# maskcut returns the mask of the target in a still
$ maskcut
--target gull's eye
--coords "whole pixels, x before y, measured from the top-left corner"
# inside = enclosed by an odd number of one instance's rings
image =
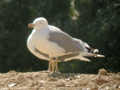
[[[41,21],[37,22],[40,24],[41,24]]]

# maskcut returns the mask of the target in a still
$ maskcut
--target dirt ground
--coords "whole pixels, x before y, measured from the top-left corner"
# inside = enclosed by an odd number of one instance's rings
[[[1,73],[0,76],[0,90],[120,90],[120,73],[108,73],[106,70],[102,69],[100,69],[98,74],[83,74],[77,73],[79,74],[73,73],[56,73],[52,74],[45,71],[33,72],[24,72],[26,73],[11,71],[7,73]]]

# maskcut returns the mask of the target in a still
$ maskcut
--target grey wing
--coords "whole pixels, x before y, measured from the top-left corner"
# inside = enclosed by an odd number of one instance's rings
[[[66,53],[73,52],[80,52],[81,50],[81,49],[74,40],[71,36],[66,33],[59,30],[51,30],[49,34],[50,34],[49,39],[50,41],[55,43],[59,46],[64,49]],[[55,28],[53,29],[57,29],[59,28]],[[54,28],[49,28],[52,29]]]
[[[83,51],[87,52],[88,50],[87,51],[86,47],[90,47],[87,43],[82,41],[82,40],[75,38],[73,38],[74,40],[81,50],[82,51]]]
[[[79,47],[82,48],[83,51],[90,53],[98,53],[100,51],[97,49],[93,48],[89,45],[87,45],[89,44],[79,39],[75,38],[73,38],[76,42],[77,44],[78,42]]]

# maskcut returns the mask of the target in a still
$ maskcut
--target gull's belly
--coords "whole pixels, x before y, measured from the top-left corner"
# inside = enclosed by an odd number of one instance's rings
[[[40,39],[42,40],[38,40],[36,43],[36,48],[42,52],[47,54],[51,57],[55,57],[60,56],[65,54],[65,50],[64,49],[60,47],[56,44],[47,40],[48,39]]]

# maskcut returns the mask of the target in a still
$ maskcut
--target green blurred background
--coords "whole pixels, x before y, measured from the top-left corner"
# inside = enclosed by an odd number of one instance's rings
[[[62,63],[59,64],[60,71],[63,72],[95,73],[101,68],[104,68],[111,72],[119,72],[120,70],[120,52],[119,54],[120,46],[120,0],[0,0],[0,72],[7,72],[11,70],[15,70],[19,72],[25,72],[34,71],[47,70],[48,65],[48,61],[40,60],[31,54],[28,50],[26,46],[26,42],[27,38],[31,31],[31,30],[27,28],[27,24],[31,22],[37,17],[44,17],[48,19],[49,23],[50,24],[54,25],[60,28],[64,31],[75,37],[79,38],[87,42],[93,47],[98,47],[96,48],[100,49],[100,53],[105,55],[106,57],[104,59],[100,58],[91,58],[91,62],[84,62],[75,60],[73,61]]]

